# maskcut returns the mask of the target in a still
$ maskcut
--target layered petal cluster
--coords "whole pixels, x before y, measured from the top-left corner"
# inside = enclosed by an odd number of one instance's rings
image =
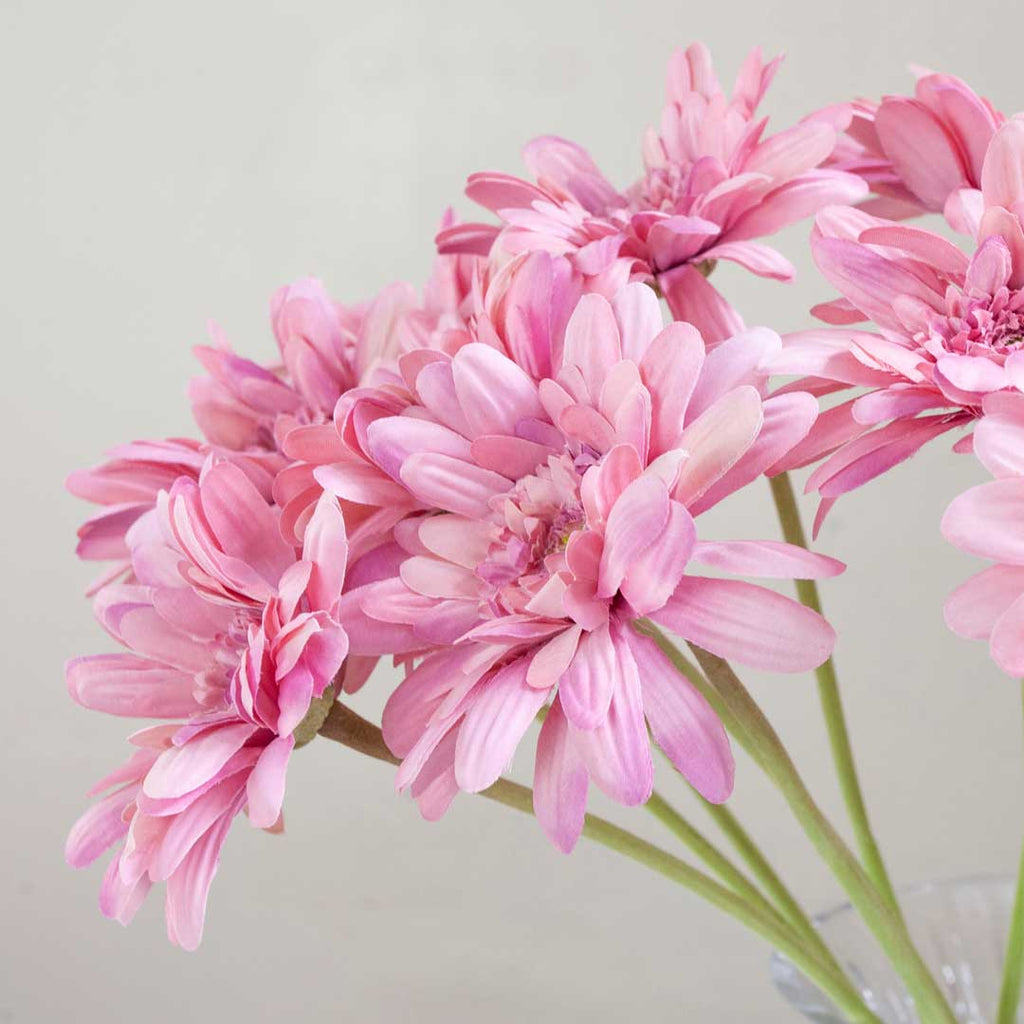
[[[877,197],[862,206],[869,212],[892,219],[902,219],[925,211],[942,212],[956,229],[969,233],[976,214],[986,149],[1005,118],[988,100],[978,95],[968,84],[952,75],[923,72],[918,78],[913,96],[887,96],[879,103],[860,101],[853,104],[850,123],[828,164],[863,177]]]
[[[538,741],[534,783],[536,815],[556,846],[569,851],[581,830],[589,783],[625,805],[642,803],[651,792],[652,767],[648,729],[678,768],[708,800],[723,801],[732,788],[733,762],[723,728],[701,695],[633,624],[645,617],[715,653],[765,670],[798,671],[820,664],[831,652],[834,634],[822,617],[772,590],[740,580],[704,576],[693,569],[781,578],[832,576],[841,564],[781,543],[699,540],[694,518],[773,466],[808,430],[818,411],[813,397],[797,393],[764,399],[765,367],[780,350],[778,335],[756,328],[707,351],[699,333],[688,323],[663,326],[658,301],[647,285],[631,283],[610,301],[593,293],[578,300],[556,349],[542,324],[519,355],[478,341],[403,364],[411,396],[405,408],[368,418],[360,441],[363,453],[393,488],[407,493],[411,511],[394,530],[394,543],[377,553],[377,572],[343,597],[342,614],[357,654],[398,653],[418,662],[386,704],[384,738],[402,761],[397,785],[411,788],[426,817],[439,817],[459,790],[480,791],[498,779],[534,718],[547,709]],[[366,478],[364,470],[341,462],[332,466],[331,485],[340,492]]]
[[[1024,211],[1024,122],[1009,121],[996,133],[988,149],[982,174],[984,207],[978,219],[978,244],[970,255],[938,234],[889,221],[850,208],[831,208],[818,214],[812,247],[817,266],[844,298],[816,307],[817,316],[832,324],[852,324],[869,318],[881,333],[842,328],[806,331],[787,336],[784,354],[776,364],[777,373],[809,375],[820,392],[861,386],[869,390],[823,413],[807,441],[788,459],[787,466],[806,464],[829,454],[807,482],[823,496],[818,522],[839,496],[865,483],[913,455],[924,443],[954,428],[968,426],[983,415],[986,396],[1024,385],[1020,349],[1024,334],[1024,235],[1020,218]]]
[[[337,619],[348,548],[340,509],[325,494],[309,524],[303,549],[298,552],[281,537],[279,514],[238,466],[210,455],[196,479],[180,476],[127,531],[133,582],[107,585],[96,597],[96,617],[126,652],[73,659],[66,668],[71,697],[87,708],[121,716],[169,720],[132,736],[136,751],[126,764],[93,787],[93,794],[109,790],[72,828],[66,858],[75,867],[87,866],[113,845],[115,853],[100,889],[103,914],[128,923],[153,883],[166,881],[166,922],[171,940],[190,950],[200,942],[208,892],[231,821],[243,809],[257,828],[279,829],[287,763],[308,715],[320,724],[347,651],[347,637]]]
[[[992,658],[1004,671],[1016,677],[1024,676],[1024,394],[998,393],[985,398],[984,418],[978,423],[974,435],[974,451],[995,479],[965,492],[952,502],[942,521],[943,536],[963,551],[993,561],[993,565],[968,580],[951,595],[945,604],[945,621],[954,632],[968,638],[988,641]]]
[[[720,342],[744,327],[739,315],[706,279],[716,260],[731,260],[759,275],[787,281],[794,274],[791,264],[777,251],[756,241],[833,203],[852,203],[867,194],[863,179],[840,169],[823,167],[838,141],[833,117],[811,118],[776,135],[764,136],[766,121],[755,112],[778,66],[778,59],[765,64],[756,48],[744,63],[730,97],[722,91],[705,46],[696,44],[674,53],[669,65],[666,103],[658,129],[650,129],[643,146],[645,174],[624,192],[609,183],[584,149],[557,137],[540,137],[526,146],[524,156],[534,182],[499,173],[475,174],[469,178],[466,195],[499,216],[501,228],[485,224],[461,225],[438,235],[439,251],[489,253],[495,247],[511,254],[540,249],[569,256],[591,290],[611,297],[626,279],[657,282],[676,318],[695,324],[709,345]]]

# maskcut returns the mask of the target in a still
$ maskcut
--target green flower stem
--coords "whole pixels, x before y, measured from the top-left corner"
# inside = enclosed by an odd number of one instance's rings
[[[805,912],[761,850],[727,805],[715,805],[701,799],[705,808],[787,921],[815,947],[823,958],[839,967],[827,946]],[[638,620],[633,624],[637,631],[655,641],[681,674],[695,685],[719,716],[726,728],[754,758],[753,745],[747,738],[744,731],[716,690],[708,683],[700,669],[683,654],[651,620]]]
[[[785,920],[760,891],[734,863],[658,793],[654,792],[644,807],[680,840],[731,889],[739,896],[768,916],[773,916],[781,922]]]
[[[835,768],[843,797],[866,871],[895,913],[900,914],[898,900],[870,823],[854,760],[851,743],[834,663],[831,658],[816,669],[819,697],[826,723]],[[807,543],[792,483],[786,472],[770,478],[771,490],[785,540],[806,549]],[[822,608],[816,581],[811,580],[796,580],[798,598],[804,605],[821,614]]]
[[[749,749],[759,764],[783,795],[798,821],[903,979],[915,1003],[921,1020],[934,1024],[955,1024],[955,1018],[939,987],[918,953],[902,920],[881,895],[856,858],[816,804],[776,733],[742,683],[725,661],[691,644],[691,648],[708,680],[744,731],[750,744]]]
[[[837,1007],[855,1024],[882,1024],[864,1004],[848,979],[808,951],[795,932],[775,915],[766,914],[708,876],[660,848],[601,818],[587,814],[583,830],[584,836],[658,873],[701,897],[760,935],[785,955],[833,1000]],[[320,730],[321,735],[367,755],[392,764],[398,763],[384,743],[380,729],[340,703],[334,703]],[[479,795],[527,814],[533,814],[532,790],[509,780],[502,779]]]
[[[1005,956],[1004,969],[997,1020],[997,1024],[1015,1024],[1021,995],[1022,977],[1024,970],[1024,846],[1022,846],[1016,892]],[[1022,699],[1024,699],[1024,683],[1022,683]]]

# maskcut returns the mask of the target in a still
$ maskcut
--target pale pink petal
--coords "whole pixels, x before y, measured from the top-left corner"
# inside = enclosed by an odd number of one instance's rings
[[[986,207],[1000,206],[1009,209],[1024,199],[1024,122],[1012,118],[999,128],[988,147],[982,168],[981,185]]]
[[[617,663],[608,623],[596,630],[584,634],[580,640],[576,652],[559,683],[559,698],[567,719],[577,728],[587,730],[596,728],[606,717],[616,682]]]
[[[994,625],[990,639],[990,651],[994,661],[1007,673],[1016,677],[1024,676],[1024,598],[1019,597],[1014,603],[1010,605]]]
[[[660,332],[651,343],[639,364],[642,379],[652,398],[652,418],[650,438],[650,454],[652,458],[676,447],[685,423],[690,398],[699,380],[705,357],[704,342],[698,331],[689,324],[673,323]]]
[[[631,565],[655,540],[665,528],[669,514],[669,495],[664,482],[655,476],[645,475],[637,479],[624,490],[611,509],[605,531],[604,545],[599,571],[597,597],[610,598],[615,594]]]
[[[295,741],[293,735],[276,737],[262,752],[246,784],[246,792],[249,818],[254,827],[270,829],[279,818],[284,795],[287,769]]]
[[[990,482],[973,488],[955,498],[944,514],[941,526],[943,535],[948,541],[967,553],[1016,566],[1024,566],[1024,479],[1010,478]]]
[[[417,497],[428,505],[478,519],[487,517],[490,499],[509,490],[510,482],[506,477],[442,454],[419,452],[410,456],[402,466],[401,479]]]
[[[612,307],[604,297],[596,294],[589,294],[581,298],[567,325],[562,360],[562,367],[574,366],[579,369],[593,399],[599,397],[606,374],[622,357],[619,330]]]
[[[530,686],[525,679],[529,661],[519,658],[498,672],[480,688],[479,693],[475,695],[459,731],[455,757],[455,772],[460,788],[469,792],[478,792],[493,784],[507,767],[519,742],[547,699],[547,692]]]
[[[582,760],[571,740],[567,723],[557,698],[552,705],[541,728],[536,749],[533,796],[534,812],[544,832],[556,847],[564,853],[571,853],[583,829],[588,789],[588,775]]]
[[[539,399],[536,385],[518,365],[491,347],[480,343],[472,343],[462,347],[452,360],[452,372],[457,395],[472,437],[489,434],[515,435],[517,424],[523,419],[543,417],[544,411]]]
[[[616,663],[611,701],[607,713],[601,723],[594,729],[581,730],[569,725],[571,740],[585,763],[589,777],[599,789],[612,799],[627,806],[642,804],[650,797],[653,784],[653,765],[643,710],[638,670],[625,638],[616,637],[613,644]]]
[[[161,754],[144,781],[143,792],[153,799],[168,799],[182,796],[208,782],[247,741],[257,729],[246,722],[213,728],[181,745],[172,747]]]
[[[548,689],[558,683],[575,655],[582,631],[579,626],[574,626],[561,631],[539,648],[531,660],[526,677],[528,684],[540,689]]]
[[[672,496],[686,506],[695,501],[730,469],[754,442],[763,424],[762,400],[755,388],[744,386],[735,389],[716,401],[695,420],[687,425],[676,445],[690,456],[682,464],[677,484]]]
[[[110,714],[132,717],[183,718],[201,709],[194,696],[195,680],[192,674],[179,671],[146,659],[126,654],[114,654],[83,657],[70,660],[64,667],[70,696],[82,706]]]
[[[735,765],[727,735],[717,715],[693,684],[676,670],[653,641],[627,630],[623,631],[639,669],[645,714],[655,741],[690,784],[710,803],[722,803],[730,797],[733,788]]]
[[[837,576],[844,571],[846,565],[838,560],[811,552],[795,545],[773,541],[722,541],[718,542],[696,542],[692,556],[694,561],[730,574],[783,579],[819,579]]]
[[[1024,567],[1001,565],[995,565],[973,576],[951,593],[945,602],[944,613],[947,626],[957,634],[969,639],[987,639],[991,634],[995,623],[1024,592]]]
[[[966,183],[966,170],[955,142],[940,120],[921,103],[915,100],[894,97],[884,100],[875,115],[875,126],[884,149],[900,178],[930,209],[941,210],[950,192]]]
[[[780,672],[799,672],[817,667],[829,657],[835,642],[835,632],[821,616],[800,604],[773,591],[742,581],[699,578],[686,576],[666,605],[651,616],[656,622],[685,639],[722,657],[758,669]]]
[[[683,575],[694,548],[696,529],[692,516],[678,501],[671,501],[668,520],[662,533],[629,567],[621,586],[621,592],[637,615],[646,615],[663,606],[671,596]]]
[[[192,848],[179,867],[168,879],[165,906],[168,936],[171,941],[187,950],[195,950],[201,942],[209,889],[217,870],[221,850],[231,824],[232,816],[224,814]]]

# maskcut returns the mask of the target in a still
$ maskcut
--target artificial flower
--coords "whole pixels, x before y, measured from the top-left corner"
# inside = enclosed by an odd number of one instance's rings
[[[154,882],[167,881],[166,914],[170,940],[191,950],[200,942],[208,892],[232,818],[245,809],[253,826],[279,828],[287,767],[298,730],[311,712],[322,717],[321,698],[333,699],[333,684],[347,653],[347,637],[336,617],[348,559],[344,525],[335,501],[325,494],[309,524],[301,553],[281,537],[279,514],[235,463],[210,456],[197,479],[181,476],[128,531],[133,583],[108,585],[96,597],[96,617],[127,652],[72,659],[66,668],[70,695],[85,707],[115,715],[173,720],[131,737],[138,750],[126,764],[95,786],[93,793],[116,787],[80,818],[68,839],[67,858],[75,868],[89,864],[112,845],[117,849],[101,889],[101,911],[127,924]]]
[[[657,282],[676,318],[695,324],[709,345],[723,340],[744,327],[741,317],[706,278],[716,260],[730,260],[761,276],[789,280],[794,268],[779,252],[753,239],[769,235],[831,203],[854,202],[867,192],[861,177],[821,165],[830,157],[838,137],[830,117],[812,118],[777,134],[763,138],[766,120],[755,113],[780,61],[763,62],[759,48],[752,51],[742,67],[730,98],[721,90],[707,48],[697,43],[671,57],[667,79],[667,99],[658,128],[649,130],[643,145],[645,173],[623,193],[607,181],[585,149],[564,139],[546,136],[527,144],[523,155],[535,182],[497,173],[471,175],[466,195],[499,216],[502,228],[484,224],[461,225],[438,234],[440,252],[488,252],[496,247],[512,254],[540,249],[569,256],[592,290],[611,296],[626,279]]]
[[[723,801],[732,789],[733,762],[724,730],[702,695],[633,624],[644,617],[713,652],[762,669],[796,672],[818,665],[831,653],[834,634],[822,617],[774,591],[742,581],[701,576],[693,568],[784,578],[834,575],[840,563],[776,541],[700,541],[693,519],[770,468],[806,433],[818,411],[814,398],[802,393],[765,399],[763,370],[781,346],[777,334],[758,328],[726,341],[710,353],[691,324],[662,324],[658,300],[649,286],[627,285],[611,302],[594,293],[580,298],[554,350],[545,317],[518,337],[522,347],[512,353],[478,341],[403,365],[411,401],[396,412],[367,417],[360,448],[391,486],[407,494],[407,513],[394,530],[394,543],[378,553],[377,577],[348,591],[340,609],[357,654],[396,654],[420,661],[387,702],[383,722],[385,739],[402,761],[397,785],[411,788],[426,817],[440,816],[458,790],[479,791],[497,780],[535,716],[548,707],[537,748],[534,794],[538,820],[558,848],[571,850],[581,830],[589,782],[622,804],[643,803],[651,793],[652,767],[647,728],[683,775],[709,800]],[[344,494],[367,478],[361,463],[335,463],[323,483]],[[550,376],[534,376],[532,367],[550,367]]]

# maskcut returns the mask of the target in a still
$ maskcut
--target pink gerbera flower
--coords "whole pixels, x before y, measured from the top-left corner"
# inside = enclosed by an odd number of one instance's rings
[[[837,498],[909,458],[926,442],[956,427],[968,426],[982,415],[986,396],[1024,383],[1019,353],[1024,334],[1024,235],[1019,217],[1024,211],[1024,122],[1010,121],[1003,126],[990,144],[982,175],[985,209],[978,221],[979,244],[971,257],[938,234],[878,219],[856,210],[836,208],[819,213],[812,245],[815,259],[824,276],[843,293],[844,298],[815,308],[819,317],[837,325],[870,318],[882,333],[848,330],[815,330],[790,335],[776,372],[803,374],[829,382],[821,390],[866,385],[868,392],[823,413],[810,436],[785,462],[792,467],[832,454],[809,478],[808,487],[819,491],[823,500],[817,524]]]
[[[528,144],[523,154],[536,183],[495,172],[470,176],[466,195],[498,215],[504,226],[462,225],[440,233],[438,241],[441,252],[489,252],[495,242],[510,254],[540,249],[569,256],[592,290],[612,295],[627,278],[658,282],[676,318],[695,324],[711,345],[743,328],[742,319],[705,278],[715,260],[733,260],[758,275],[787,280],[794,274],[791,264],[775,250],[752,239],[769,235],[830,203],[854,201],[866,193],[866,185],[852,173],[819,167],[832,153],[838,135],[829,118],[812,119],[764,139],[765,122],[755,112],[777,68],[778,59],[765,64],[756,48],[742,67],[731,97],[725,96],[714,73],[707,48],[697,43],[673,55],[668,70],[667,100],[658,130],[650,129],[643,147],[645,174],[623,193],[607,181],[584,149],[564,139],[544,136]]]
[[[589,781],[623,805],[643,803],[651,791],[652,767],[647,728],[689,781],[709,800],[723,801],[732,789],[733,761],[723,728],[700,694],[632,624],[644,616],[716,653],[764,669],[795,672],[820,664],[831,652],[834,634],[823,618],[784,596],[747,582],[695,575],[695,564],[733,573],[783,577],[833,575],[841,564],[788,545],[768,542],[698,540],[694,518],[768,469],[805,435],[818,409],[806,393],[763,399],[764,371],[781,342],[762,328],[725,342],[709,355],[696,329],[680,322],[663,327],[657,298],[647,285],[632,284],[610,301],[594,293],[580,299],[555,349],[542,319],[516,354],[477,342],[406,367],[412,401],[396,415],[380,415],[366,424],[362,450],[391,483],[407,493],[415,511],[396,526],[388,571],[345,596],[342,614],[357,653],[426,655],[391,697],[383,718],[385,739],[402,761],[397,785],[410,787],[428,818],[442,814],[458,790],[480,791],[498,779],[537,712],[549,705],[537,747],[534,807],[547,834],[562,850],[572,849],[582,825]],[[358,484],[365,474],[338,464],[329,481],[338,491]],[[533,376],[531,366],[550,366],[550,375]]]
[[[963,637],[988,640],[993,659],[1005,672],[1018,677],[1024,675],[1024,394],[1001,393],[988,396],[984,403],[984,416],[974,431],[974,451],[996,479],[967,491],[952,502],[941,523],[944,536],[960,549],[997,563],[972,577],[949,597],[944,610],[948,626]]]
[[[300,727],[319,698],[333,699],[332,684],[347,654],[347,638],[336,617],[347,562],[344,523],[333,499],[325,495],[310,522],[301,556],[281,537],[279,515],[237,465],[210,457],[198,478],[180,477],[128,531],[133,583],[107,585],[95,599],[98,619],[127,652],[72,659],[66,669],[71,696],[83,706],[116,715],[174,720],[131,737],[138,750],[126,764],[94,787],[94,793],[115,787],[77,822],[68,840],[67,858],[74,867],[86,866],[112,845],[118,848],[101,888],[101,910],[127,924],[153,882],[167,881],[167,921],[170,940],[191,950],[200,942],[208,891],[230,823],[243,808],[257,828],[278,828],[287,766]]]
[[[852,105],[852,119],[828,164],[863,177],[880,199],[871,200],[862,207],[876,215],[899,219],[925,211],[944,212],[953,227],[970,234],[969,223],[974,220],[986,149],[1005,118],[988,100],[976,94],[965,82],[951,75],[922,72],[916,83],[914,96],[887,96],[878,104],[860,100]]]

